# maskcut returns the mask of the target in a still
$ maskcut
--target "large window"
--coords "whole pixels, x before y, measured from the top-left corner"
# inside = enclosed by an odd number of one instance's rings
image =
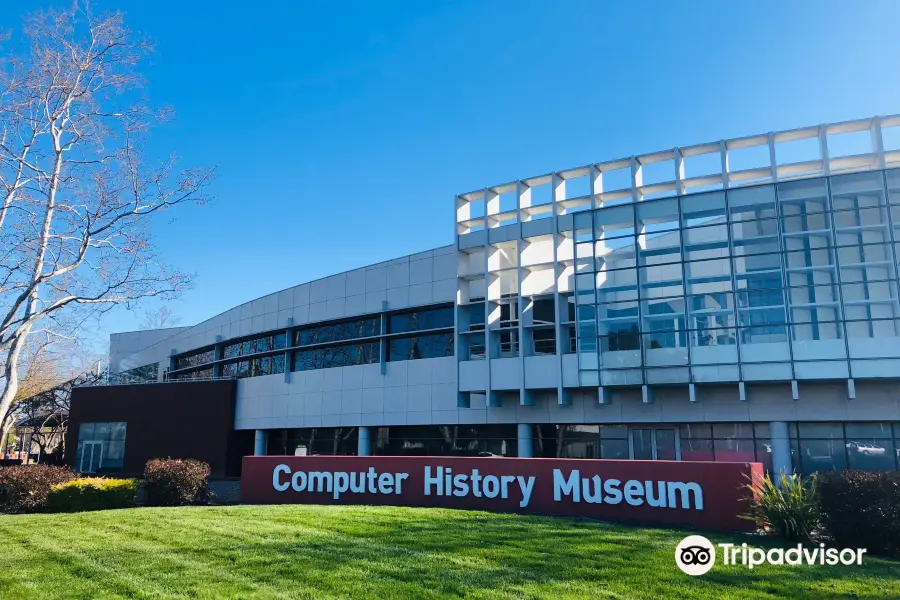
[[[388,361],[398,361],[453,356],[454,350],[454,337],[452,332],[391,339],[389,344]]]
[[[628,426],[622,425],[577,424],[579,425],[534,425],[534,456],[546,458],[576,458],[629,459]]]
[[[261,336],[226,345],[223,350],[223,359],[233,358],[282,349],[286,347],[286,333],[280,333],[278,334]]]
[[[296,344],[301,346],[376,336],[380,334],[380,316],[375,316],[356,320],[305,328],[296,333]]]
[[[682,424],[679,431],[681,460],[686,461],[749,462],[756,461],[762,463],[766,470],[771,469],[771,444],[768,424],[738,423]]]
[[[230,340],[222,345],[222,356],[216,359],[216,347],[208,347],[177,355],[174,361],[175,370],[167,378],[174,380],[204,379],[213,377],[215,363],[221,365],[221,376],[238,378],[262,376],[283,373],[286,368],[297,371],[378,363],[385,351],[385,359],[395,361],[454,356],[454,305],[447,304],[428,308],[421,308],[385,315],[378,314],[298,328],[290,336],[284,331],[274,332]],[[156,379],[157,364],[153,364],[122,375]],[[482,304],[480,310],[473,313],[472,329],[484,331],[484,308]],[[386,318],[387,336],[382,331],[382,318]],[[483,352],[483,342],[470,346]],[[286,365],[285,353],[291,355]]]
[[[356,455],[358,448],[358,427],[340,427],[336,428],[280,429],[268,430],[267,454],[272,455]]]
[[[579,361],[581,372],[600,370],[582,381],[660,382],[671,376],[682,382],[689,375],[668,367],[688,361],[682,347],[698,348],[689,357],[695,365],[843,359],[850,364],[834,365],[844,372],[870,372],[877,368],[862,361],[896,357],[898,350],[884,339],[900,337],[897,257],[900,235],[900,168],[733,188],[727,190],[611,206],[575,215],[572,231],[565,233],[570,244],[563,255],[578,305],[578,352],[592,353],[599,348],[600,358]],[[738,369],[726,369],[712,377],[739,378]],[[618,369],[648,369],[644,373],[614,373]],[[708,346],[723,346],[721,352],[711,352]],[[637,315],[623,312],[638,307]]]
[[[308,350],[301,350],[294,353],[292,371],[301,371],[376,363],[380,361],[380,345],[377,341],[372,343],[352,344],[334,347],[320,348]]]
[[[214,348],[208,348],[177,356],[175,359],[175,369],[183,369],[212,363],[215,359],[215,352]]]
[[[395,333],[447,328],[452,328],[454,324],[453,306],[446,306],[432,309],[419,309],[390,315],[388,321],[388,333]],[[483,315],[481,320],[483,324]]]
[[[211,365],[210,367],[198,369],[197,370],[169,375],[169,380],[193,380],[210,379],[214,377]]]
[[[242,378],[284,373],[284,355],[281,354],[272,356],[257,358],[222,364],[222,375],[226,377],[231,377]]]
[[[816,471],[827,471],[848,468],[870,471],[892,470],[897,468],[897,450],[900,446],[900,423],[879,422],[839,423],[820,423],[809,422],[792,424],[790,430],[794,468],[806,474]]]
[[[121,471],[123,464],[127,424],[123,422],[87,422],[79,424],[76,460],[75,466],[77,471],[87,473]]]
[[[158,363],[153,363],[148,365],[127,370],[119,373],[110,374],[110,383],[117,384],[144,383],[158,381]]]
[[[517,433],[515,425],[449,425],[447,426],[425,426],[385,427],[377,428],[373,441],[373,455],[415,455],[419,456],[436,455],[481,456],[517,456]]]

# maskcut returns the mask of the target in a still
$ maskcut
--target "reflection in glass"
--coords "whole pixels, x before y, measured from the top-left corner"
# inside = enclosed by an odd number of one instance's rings
[[[404,338],[391,339],[389,344],[388,361],[396,361],[453,356],[453,336],[452,332]]]
[[[628,441],[625,439],[600,439],[600,458],[607,459],[615,459],[624,460],[629,458]]]
[[[811,438],[818,438],[839,439],[843,439],[843,429],[841,423],[798,423],[798,431],[800,439]]]
[[[634,454],[633,458],[636,460],[653,460],[652,429],[632,429],[633,450]]]
[[[697,227],[725,221],[725,191],[707,193],[691,195],[681,198],[682,227]]]
[[[866,471],[881,471],[892,470],[896,468],[895,459],[896,454],[893,440],[869,438],[851,438],[846,441],[847,456],[850,468]]]
[[[401,332],[445,328],[450,328],[454,326],[453,306],[430,309],[423,309],[390,315],[388,321],[388,329],[389,333],[397,333]]]
[[[298,345],[309,345],[342,340],[372,337],[380,334],[380,315],[366,318],[320,326],[308,327],[297,332],[296,339]]]
[[[75,466],[77,471],[86,472],[92,472],[101,471],[105,472],[121,470],[123,463],[127,426],[127,422],[89,422],[79,424]]]
[[[848,422],[845,426],[846,435],[849,437],[862,437],[874,439],[887,439],[892,437],[892,428],[890,423],[884,422],[880,422],[858,423]]]
[[[679,432],[681,440],[688,439],[697,439],[712,438],[712,432],[711,425],[706,423],[699,423],[697,424],[683,424],[679,426]]]
[[[118,373],[110,373],[109,378],[110,384],[127,384],[134,383],[153,382],[158,380],[158,363],[151,364],[131,369]]]
[[[843,439],[800,439],[799,444],[802,473],[810,473],[814,471],[829,471],[847,468],[845,447]]]
[[[232,358],[281,349],[286,347],[286,333],[279,333],[277,334],[269,334],[245,340],[224,346],[223,351],[223,358]]]
[[[300,371],[376,363],[380,360],[380,343],[370,343],[354,344],[294,352],[293,371]]]
[[[176,356],[175,361],[175,369],[180,369],[203,365],[213,362],[215,359],[215,353],[213,348],[196,351],[187,354]]]
[[[674,429],[656,429],[656,449],[657,453],[656,460],[676,460],[675,439],[675,433]]]
[[[741,439],[735,438],[714,440],[714,448],[715,460],[718,462],[753,462],[755,459],[755,446],[752,437],[749,439]]]
[[[775,194],[774,187],[770,185],[731,189],[726,192],[729,206],[729,218],[730,222],[753,221],[759,221],[765,219],[772,219],[776,216],[775,207]]]
[[[358,429],[354,427],[338,427],[336,428],[281,429],[268,429],[267,455],[356,455],[358,448]]]
[[[684,437],[682,432],[680,443],[681,461],[713,461],[714,457],[712,443],[712,439],[692,439]]]
[[[766,472],[771,472],[772,468],[772,449],[771,440],[766,438],[760,438],[758,437],[755,442],[756,448],[756,462],[762,463],[763,467]]]

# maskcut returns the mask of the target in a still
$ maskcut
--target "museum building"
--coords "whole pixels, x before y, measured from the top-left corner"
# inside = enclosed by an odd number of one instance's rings
[[[244,454],[347,454],[566,457],[698,461],[760,461],[769,469],[808,472],[848,467],[870,470],[897,469],[900,450],[900,314],[897,271],[900,236],[900,115],[768,133],[677,148],[541,175],[457,195],[449,245],[300,284],[251,301],[192,326],[111,335],[106,385],[77,388],[73,393],[68,439],[74,468],[86,472],[136,472],[153,456],[188,456],[208,460],[218,475],[237,475]]]

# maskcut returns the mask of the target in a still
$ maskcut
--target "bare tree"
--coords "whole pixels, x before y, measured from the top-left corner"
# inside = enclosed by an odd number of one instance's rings
[[[71,372],[63,355],[70,353],[73,343],[62,343],[54,344],[52,339],[35,335],[31,335],[28,340],[20,356],[21,371],[18,388],[10,407],[4,418],[0,418],[0,440],[7,441],[12,423],[15,418],[14,412],[20,403],[63,382],[69,377]]]
[[[170,328],[179,326],[182,319],[165,305],[156,310],[148,310],[144,315],[141,325],[141,329],[159,329]]]
[[[211,168],[180,169],[174,155],[158,162],[145,157],[144,148],[149,130],[166,118],[169,112],[150,109],[141,96],[142,80],[136,69],[152,47],[125,28],[120,14],[98,16],[76,2],[69,10],[39,12],[24,18],[24,45],[11,45],[8,57],[0,61],[0,355],[3,359],[0,416],[6,415],[19,386],[19,363],[27,340],[33,334],[73,338],[87,319],[113,307],[149,297],[173,297],[190,284],[190,278],[164,265],[154,251],[148,228],[153,215],[181,204],[206,200],[204,188],[214,174]]]
[[[55,462],[61,463],[65,456],[65,439],[71,402],[71,395],[73,387],[95,385],[105,377],[106,373],[90,370],[66,381],[62,381],[33,395],[22,398],[13,405],[10,415],[15,426],[17,435],[28,438],[28,454],[33,446],[37,444],[39,456],[55,455]]]

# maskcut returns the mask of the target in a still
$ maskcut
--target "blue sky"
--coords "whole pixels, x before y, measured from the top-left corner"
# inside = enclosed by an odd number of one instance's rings
[[[94,9],[123,9],[129,25],[155,39],[157,51],[145,69],[152,101],[173,106],[178,118],[153,138],[156,150],[178,152],[190,164],[219,164],[215,204],[179,211],[175,222],[158,227],[156,239],[168,261],[197,276],[197,287],[171,306],[190,325],[255,297],[315,278],[452,242],[453,194],[537,174],[660,149],[773,130],[900,112],[899,2],[783,2],[626,2],[556,1],[264,2],[93,0]],[[121,309],[105,317],[103,330],[119,331],[137,328],[142,312]],[[30,0],[7,0],[0,8],[0,25],[13,27],[21,13],[41,3]]]

